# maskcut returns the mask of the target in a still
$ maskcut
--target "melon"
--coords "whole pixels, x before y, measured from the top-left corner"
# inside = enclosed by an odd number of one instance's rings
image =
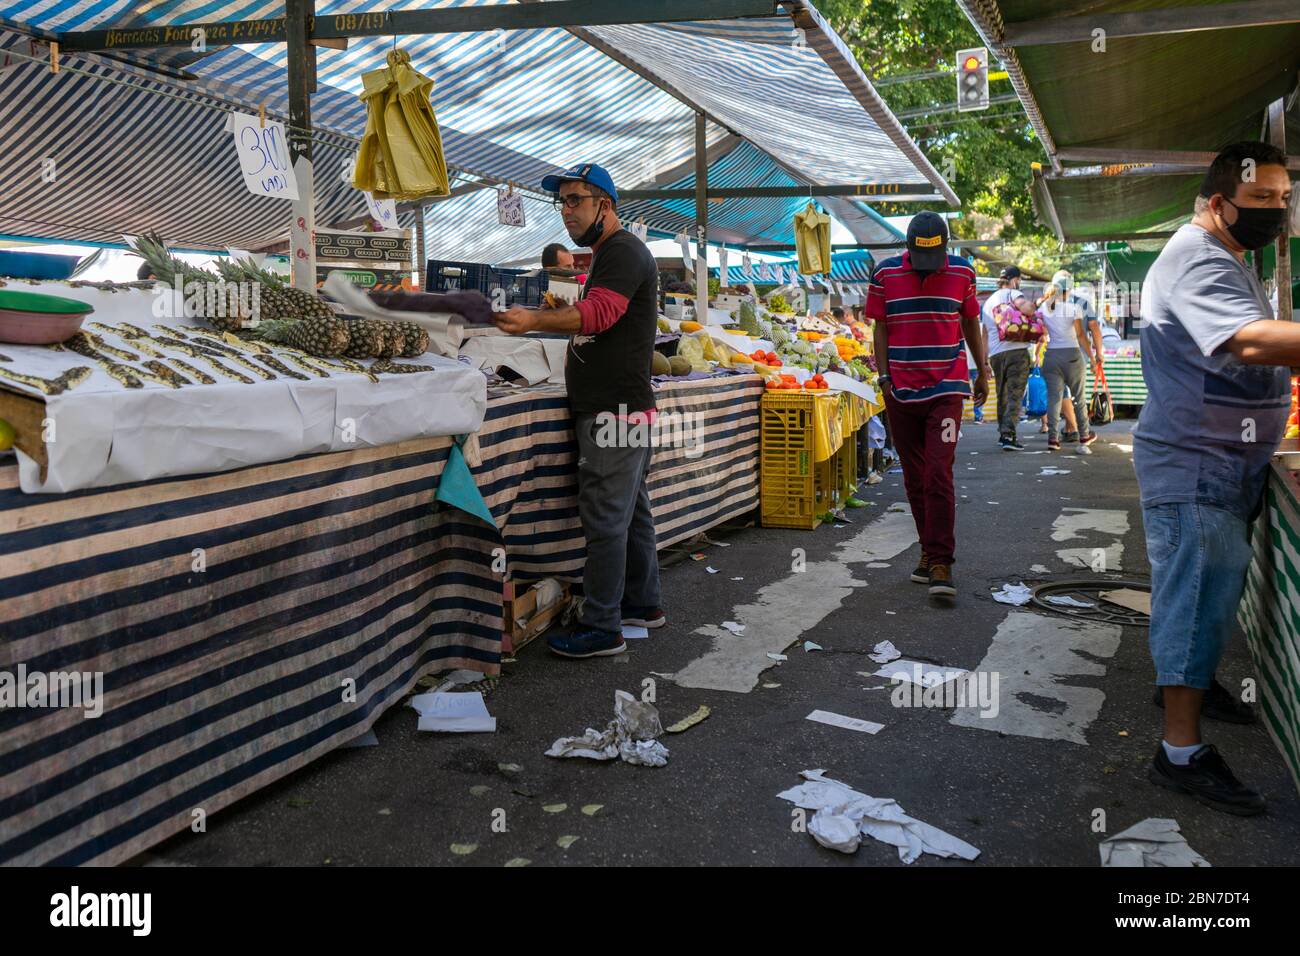
[[[668,359],[669,367],[669,374],[676,376],[683,376],[691,373],[692,369],[690,361],[685,357],[680,355],[676,355]]]
[[[654,351],[652,358],[651,372],[652,376],[672,375],[670,360],[660,352]]]

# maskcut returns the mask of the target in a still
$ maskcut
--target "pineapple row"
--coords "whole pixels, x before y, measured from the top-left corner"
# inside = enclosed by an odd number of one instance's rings
[[[326,357],[371,358],[418,357],[429,349],[428,332],[414,322],[361,319],[346,321],[338,317],[326,302],[310,292],[292,287],[279,276],[261,268],[249,259],[218,263],[218,275],[173,258],[156,232],[138,238],[136,250],[149,264],[157,279],[171,285],[179,277],[183,283],[247,282],[260,284],[260,320],[254,330],[244,329],[241,317],[203,316],[216,329],[278,342],[311,354]]]

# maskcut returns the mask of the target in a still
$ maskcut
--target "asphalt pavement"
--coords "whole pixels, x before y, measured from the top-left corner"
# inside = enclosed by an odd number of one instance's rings
[[[419,733],[413,709],[394,706],[375,726],[379,746],[341,749],[208,819],[207,833],[175,836],[139,861],[156,865],[532,865],[691,865],[900,866],[895,848],[869,839],[851,856],[817,846],[779,793],[800,783],[800,771],[819,769],[865,794],[895,799],[907,813],[980,848],[975,862],[923,856],[914,866],[1099,866],[1098,841],[1150,817],[1175,818],[1192,848],[1214,865],[1291,865],[1300,839],[1300,798],[1263,727],[1206,723],[1205,731],[1241,778],[1267,794],[1269,813],[1251,820],[1227,816],[1148,783],[1145,772],[1159,740],[1161,711],[1151,703],[1153,675],[1144,628],[1072,621],[1060,614],[996,603],[990,593],[1007,582],[1031,585],[1084,578],[1149,580],[1130,450],[1132,420],[1105,426],[1091,456],[1046,453],[1045,436],[1023,430],[1028,453],[1000,452],[994,425],[965,425],[955,468],[958,504],[957,601],[941,606],[908,577],[919,555],[898,472],[859,491],[870,507],[847,512],[851,524],[801,531],[735,527],[711,532],[705,560],[675,559],[662,573],[669,627],[633,642],[624,656],[576,662],[555,657],[535,640],[489,684],[485,703],[498,722],[495,734]],[[664,735],[670,761],[657,768],[543,756],[553,740],[607,724],[619,689],[652,696],[666,727],[707,704],[712,715],[684,732]],[[999,674],[999,708],[899,707],[868,653],[883,640],[893,641],[905,660]],[[1219,674],[1233,688],[1252,673],[1244,637],[1235,636]],[[807,720],[815,709],[884,725],[874,734]],[[772,660],[763,644],[788,640],[787,661]],[[739,636],[719,629],[725,620],[746,626]]]

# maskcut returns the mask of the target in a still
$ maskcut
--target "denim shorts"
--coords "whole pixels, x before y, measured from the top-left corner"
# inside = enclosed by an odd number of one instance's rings
[[[1232,633],[1252,556],[1249,524],[1236,514],[1213,505],[1191,502],[1176,502],[1143,507],[1143,519],[1152,580],[1152,610],[1150,632],[1150,648],[1157,675],[1156,685],[1209,689],[1227,640]]]

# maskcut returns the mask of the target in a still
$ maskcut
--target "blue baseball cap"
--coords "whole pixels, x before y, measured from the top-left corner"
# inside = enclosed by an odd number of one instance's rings
[[[618,204],[618,195],[611,176],[603,167],[595,164],[584,163],[572,167],[559,174],[553,174],[545,177],[542,181],[542,188],[549,192],[558,194],[560,185],[565,182],[583,182],[600,189],[609,194],[614,204]]]

